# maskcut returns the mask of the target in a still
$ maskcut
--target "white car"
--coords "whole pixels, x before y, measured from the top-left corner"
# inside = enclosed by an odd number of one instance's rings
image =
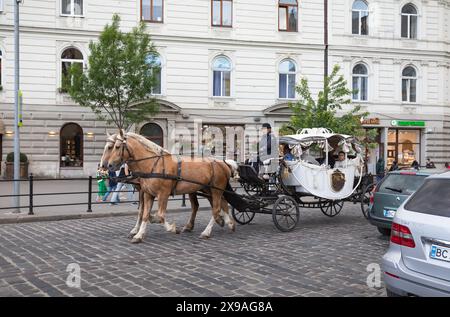
[[[388,296],[450,296],[450,171],[442,174],[427,177],[422,186],[402,204],[396,213],[391,230],[391,239],[390,246],[382,261],[382,268]]]

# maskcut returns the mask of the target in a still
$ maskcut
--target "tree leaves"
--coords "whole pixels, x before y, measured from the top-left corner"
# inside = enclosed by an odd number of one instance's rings
[[[91,54],[88,59],[89,69],[84,72],[80,68],[73,67],[69,70],[72,78],[72,84],[68,87],[68,91],[73,100],[82,106],[91,108],[96,115],[98,119],[116,124],[119,129],[126,128],[133,124],[144,121],[155,114],[158,110],[158,106],[154,98],[150,94],[156,83],[155,71],[151,71],[156,67],[153,63],[148,62],[148,55],[157,53],[151,42],[150,36],[145,32],[145,24],[142,22],[130,32],[126,33],[120,31],[120,17],[115,13],[111,24],[106,25],[97,42],[91,42],[89,46]]]
[[[360,105],[353,106],[350,110],[338,116],[338,111],[342,112],[343,106],[351,104],[351,96],[353,92],[348,88],[347,83],[343,76],[339,74],[340,69],[339,65],[335,65],[331,73],[324,81],[324,89],[318,93],[317,101],[312,97],[307,79],[304,77],[296,88],[299,98],[297,103],[289,105],[293,112],[289,126],[282,127],[282,132],[291,133],[292,128],[298,131],[305,128],[318,128],[322,127],[330,129],[334,132],[354,136],[359,139],[362,144],[367,147],[372,147],[376,146],[375,140],[377,133],[376,129],[365,130],[362,126],[360,119],[368,116],[369,112],[362,112]]]

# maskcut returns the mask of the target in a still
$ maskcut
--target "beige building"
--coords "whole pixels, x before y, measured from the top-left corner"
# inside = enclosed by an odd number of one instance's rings
[[[90,110],[75,105],[64,91],[63,77],[68,66],[75,62],[86,68],[90,41],[94,41],[115,12],[121,14],[123,30],[128,30],[141,20],[145,21],[159,53],[155,58],[161,65],[160,86],[152,92],[161,104],[161,113],[134,129],[167,148],[179,150],[193,143],[201,145],[197,138],[210,126],[237,131],[243,129],[257,131],[265,121],[277,127],[289,120],[288,102],[296,100],[294,87],[301,77],[307,77],[315,94],[323,85],[324,53],[324,2],[314,0],[86,0],[27,0],[21,6],[21,88],[23,92],[23,115],[24,125],[21,129],[21,149],[30,159],[30,171],[38,175],[61,177],[93,174],[103,149],[106,130],[105,124],[96,120]],[[437,164],[450,160],[450,115],[448,87],[450,60],[449,51],[450,31],[449,19],[450,9],[448,1],[426,1],[374,0],[368,1],[328,0],[329,70],[333,64],[340,64],[349,85],[359,89],[352,99],[373,114],[366,123],[380,130],[379,148],[371,153],[372,164],[381,154],[389,163],[395,159],[406,165],[415,159],[423,163],[429,155]],[[13,81],[14,68],[13,11],[12,2],[0,1],[1,90],[0,95],[0,150],[4,161],[7,153],[12,151],[14,106]],[[250,146],[244,145],[231,151],[230,155],[243,159]]]

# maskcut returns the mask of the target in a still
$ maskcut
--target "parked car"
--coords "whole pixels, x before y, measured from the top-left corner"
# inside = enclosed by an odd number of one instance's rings
[[[392,224],[392,230],[390,246],[382,261],[382,268],[388,296],[450,296],[450,172],[428,177],[423,184],[397,211]]]
[[[370,223],[378,228],[378,231],[384,235],[389,236],[391,229],[391,224],[396,212],[399,207],[411,194],[415,192],[428,176],[435,174],[443,173],[443,170],[433,169],[423,169],[421,170],[411,169],[399,170],[388,173],[377,185],[372,192],[370,198],[370,202],[368,214],[368,218]]]

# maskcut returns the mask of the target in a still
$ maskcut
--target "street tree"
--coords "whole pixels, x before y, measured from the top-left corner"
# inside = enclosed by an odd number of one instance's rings
[[[91,42],[89,46],[91,54],[88,59],[88,69],[83,71],[81,67],[72,66],[69,73],[70,77],[64,79],[67,90],[73,100],[82,106],[91,108],[99,120],[106,120],[108,124],[113,123],[120,129],[126,129],[130,126],[148,119],[158,111],[158,106],[155,100],[151,95],[152,90],[157,84],[157,75],[160,70],[153,58],[157,53],[151,41],[150,35],[145,32],[145,24],[141,22],[129,32],[121,32],[120,27],[120,17],[115,13],[111,24],[107,24],[101,33],[97,42]]]
[[[281,130],[281,134],[292,134],[292,131],[297,131],[306,128],[317,128],[321,127],[330,129],[336,133],[351,135],[357,138],[365,148],[372,148],[376,146],[375,140],[377,133],[376,129],[364,129],[362,125],[362,119],[368,117],[369,112],[365,111],[361,111],[361,105],[352,105],[351,96],[354,91],[349,89],[346,81],[343,76],[339,74],[340,69],[339,65],[335,65],[331,74],[325,78],[323,90],[319,92],[317,98],[313,98],[308,82],[307,78],[302,78],[296,89],[300,99],[295,103],[288,104],[293,112],[289,124],[285,125]],[[346,110],[343,106],[347,108],[350,106],[350,110]]]

